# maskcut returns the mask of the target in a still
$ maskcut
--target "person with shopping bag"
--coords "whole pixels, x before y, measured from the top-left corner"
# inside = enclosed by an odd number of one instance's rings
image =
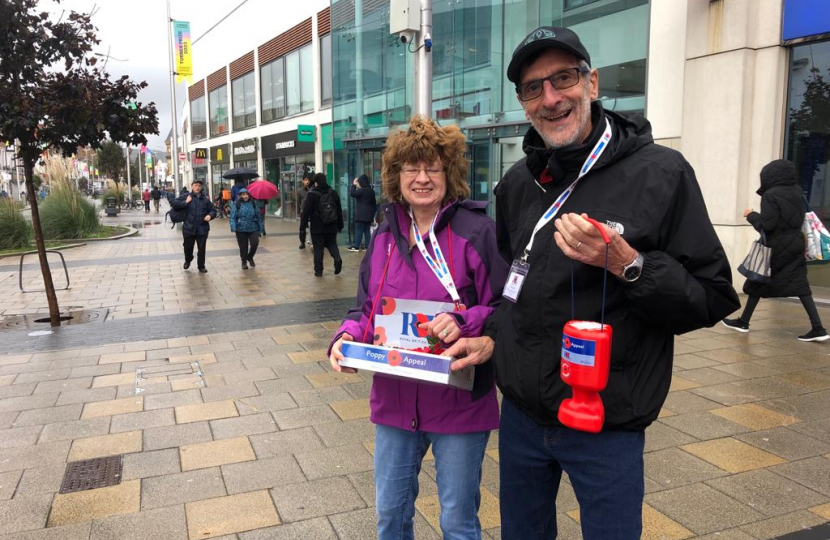
[[[808,282],[805,253],[805,242],[802,227],[807,209],[802,192],[796,181],[797,175],[795,166],[792,162],[783,159],[772,161],[762,168],[760,175],[761,185],[757,192],[761,197],[761,212],[746,209],[743,215],[763,237],[762,244],[770,248],[769,265],[769,279],[747,279],[742,290],[748,297],[743,313],[736,319],[723,319],[722,324],[739,332],[748,333],[750,319],[761,298],[799,297],[811,323],[811,330],[798,338],[801,342],[826,341],[830,338],[822,323]]]

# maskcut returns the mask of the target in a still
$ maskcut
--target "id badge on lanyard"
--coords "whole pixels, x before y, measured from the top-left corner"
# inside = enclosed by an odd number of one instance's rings
[[[577,178],[556,200],[545,212],[536,224],[530,239],[521,256],[513,261],[507,281],[503,289],[503,297],[513,302],[517,302],[530,269],[528,259],[537,233],[555,218],[561,208],[573,192],[580,180],[591,170],[607,147],[612,136],[612,132],[609,120],[606,117],[606,128],[600,139],[591,151],[583,165]]]

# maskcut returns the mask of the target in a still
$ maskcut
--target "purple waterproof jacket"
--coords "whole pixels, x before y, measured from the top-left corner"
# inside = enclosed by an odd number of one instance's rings
[[[443,386],[389,377],[375,373],[370,400],[371,422],[411,431],[417,430],[438,433],[462,433],[497,429],[499,422],[493,364],[489,362],[476,367],[473,392]],[[497,249],[494,223],[485,213],[486,203],[466,200],[450,203],[440,211],[434,228],[446,261],[450,260],[449,236],[452,240],[452,270],[458,292],[467,310],[455,313],[464,338],[481,336],[485,321],[498,305],[509,268]],[[373,238],[361,264],[356,307],[350,310],[331,344],[345,332],[351,335],[358,341],[372,342],[374,330],[369,318],[388,257],[389,267],[380,296],[446,302],[453,301],[418,250],[409,248],[410,216],[401,204],[394,203],[383,206],[384,221]],[[427,249],[432,253],[431,243],[426,241]]]

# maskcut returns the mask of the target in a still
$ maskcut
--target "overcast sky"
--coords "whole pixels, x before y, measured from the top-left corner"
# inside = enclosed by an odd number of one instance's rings
[[[148,87],[138,96],[141,103],[154,102],[159,112],[159,136],[148,136],[151,148],[163,149],[165,139],[171,128],[170,94],[166,16],[166,0],[147,0],[143,2],[128,2],[124,0],[65,0],[58,4],[50,0],[40,0],[38,7],[58,13],[72,10],[84,13],[97,10],[92,20],[98,30],[100,42],[95,51],[112,55],[105,68],[114,79],[126,74],[136,81],[146,80]],[[212,71],[259,45],[328,5],[330,0],[232,0],[228,2],[213,0],[171,0],[171,18],[190,22],[192,42],[197,39],[237,6],[242,6],[218,28],[193,47],[194,67],[197,77],[207,71]],[[261,36],[246,31],[245,21],[262,14],[263,10],[274,14],[274,24]],[[186,84],[182,82],[177,91],[180,112],[185,96]],[[228,31],[238,28],[238,33]]]

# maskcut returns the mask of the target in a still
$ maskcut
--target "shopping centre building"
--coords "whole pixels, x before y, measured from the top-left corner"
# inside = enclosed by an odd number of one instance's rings
[[[680,150],[695,168],[711,217],[734,265],[740,262],[755,234],[741,216],[746,206],[758,207],[758,173],[765,162],[782,157],[795,161],[806,197],[823,219],[830,218],[830,190],[825,190],[830,143],[830,1],[820,0],[463,0],[433,2],[433,116],[443,124],[458,124],[467,135],[472,197],[488,201],[503,172],[522,156],[521,141],[528,124],[505,73],[513,49],[526,34],[540,25],[566,26],[578,32],[599,72],[599,97],[606,109],[644,113],[651,121],[656,142]],[[270,214],[296,220],[296,191],[303,176],[323,170],[346,202],[350,179],[366,173],[380,192],[381,155],[388,132],[407,122],[413,108],[413,50],[389,33],[390,0],[307,0],[308,13],[275,29],[273,2],[250,0],[193,49],[196,83],[189,87],[183,122],[186,182],[200,176],[214,191],[221,188],[221,173],[232,166],[249,165],[280,188],[280,198],[270,202]],[[830,285],[830,271],[813,267],[810,277],[814,285]],[[232,29],[244,25],[245,34]]]

